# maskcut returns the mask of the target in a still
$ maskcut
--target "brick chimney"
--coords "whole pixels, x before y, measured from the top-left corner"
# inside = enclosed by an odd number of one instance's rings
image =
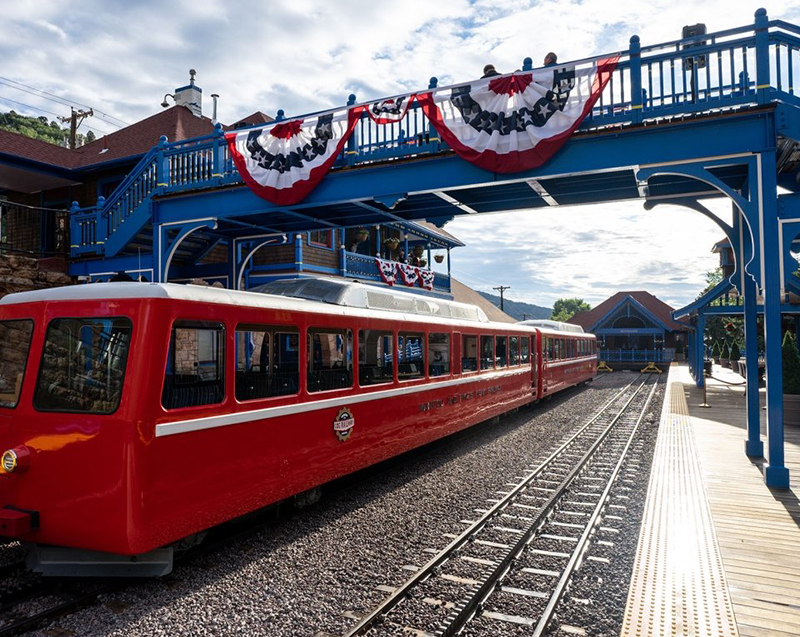
[[[189,108],[194,115],[198,117],[202,117],[202,89],[195,85],[195,79],[196,71],[190,68],[190,81],[189,85],[181,87],[175,89],[174,97],[176,105],[180,105]]]

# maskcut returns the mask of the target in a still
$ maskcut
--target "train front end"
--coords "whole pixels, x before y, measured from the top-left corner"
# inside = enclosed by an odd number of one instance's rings
[[[136,339],[134,328],[142,303],[127,299],[74,299],[74,287],[9,295],[0,301],[0,536],[19,539],[29,547],[28,567],[53,575],[94,575],[90,562],[104,561],[108,554],[123,556],[139,552],[137,533],[142,508],[137,497],[136,411],[135,370],[130,354]],[[71,562],[75,564],[54,573],[48,565]],[[56,559],[52,552],[56,546],[60,551]]]

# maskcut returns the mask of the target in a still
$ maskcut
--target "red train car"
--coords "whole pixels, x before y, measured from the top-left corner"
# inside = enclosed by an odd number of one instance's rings
[[[311,279],[270,284],[268,294],[169,284],[120,283],[96,284],[8,295],[0,301],[0,421],[4,452],[0,461],[0,534],[29,543],[29,567],[49,575],[160,575],[170,571],[174,549],[208,528],[539,399],[595,376],[594,336],[586,334],[561,334],[521,325],[488,322],[480,308],[357,284]]]

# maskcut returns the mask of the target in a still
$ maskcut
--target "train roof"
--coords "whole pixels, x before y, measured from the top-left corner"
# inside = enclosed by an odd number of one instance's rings
[[[541,328],[554,331],[577,333],[584,333],[582,326],[546,319],[532,319],[530,320],[521,321],[517,324]]]
[[[290,310],[330,313],[351,313],[345,310],[363,310],[396,315],[402,313],[409,317],[420,318],[428,317],[473,323],[490,323],[484,311],[476,306],[399,291],[382,289],[355,282],[315,279],[300,279],[274,282],[248,291],[238,291],[212,287],[166,283],[113,282],[69,286],[9,294],[0,300],[0,305],[8,305],[37,302],[122,299],[169,299],[259,307],[267,306]]]
[[[326,278],[304,278],[274,281],[254,288],[250,291],[255,292],[320,302],[349,307],[407,313],[426,316],[485,322],[490,322],[483,309],[476,306],[447,300],[428,297],[397,290],[382,289],[360,283]]]

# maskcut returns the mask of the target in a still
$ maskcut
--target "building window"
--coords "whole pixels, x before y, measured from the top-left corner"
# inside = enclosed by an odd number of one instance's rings
[[[309,392],[314,392],[346,388],[352,387],[353,382],[352,371],[352,332],[348,330],[322,329],[311,329],[308,333],[308,365],[307,386]]]
[[[450,372],[450,334],[431,333],[428,340],[429,360],[429,373],[430,377],[448,375]]]
[[[333,234],[332,230],[315,230],[309,232],[308,244],[312,246],[316,246],[328,248],[333,248]]]
[[[424,344],[424,339],[422,334],[400,334],[398,338],[398,377],[402,380],[421,378],[425,377]]]
[[[299,382],[298,333],[294,328],[253,325],[238,325],[236,329],[236,381],[235,386],[236,398],[240,401],[296,394]]]
[[[224,398],[224,326],[216,323],[180,321],[174,324],[171,337],[166,374],[162,394],[162,405],[167,409],[181,408],[220,403]]]
[[[359,362],[358,376],[360,386],[388,383],[393,382],[393,336],[392,332],[373,330],[360,330],[358,338]]]

